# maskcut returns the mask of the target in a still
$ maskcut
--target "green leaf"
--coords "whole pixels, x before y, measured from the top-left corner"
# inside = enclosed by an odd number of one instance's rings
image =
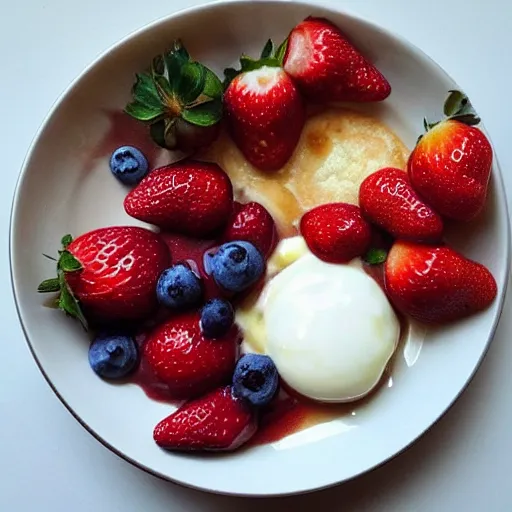
[[[371,265],[377,265],[381,264],[385,262],[387,257],[387,252],[383,249],[371,248],[366,254],[363,259],[367,263]]]
[[[233,79],[239,74],[240,74],[240,71],[235,69],[236,68],[226,68],[224,71],[224,78],[223,85],[224,89],[228,89],[227,88]]]
[[[276,58],[272,57],[257,60],[247,56],[243,55],[240,59],[241,67],[241,72],[246,72],[255,70],[265,66],[274,67],[280,67],[280,65]]]
[[[162,76],[155,76],[155,85],[162,102],[162,106],[165,110],[166,106],[168,108],[171,106],[176,109],[177,105],[174,99],[175,95],[166,77]]]
[[[444,104],[444,114],[449,117],[459,112],[463,107],[465,103],[467,103],[468,99],[461,91],[455,90],[450,90],[447,98]]]
[[[66,249],[73,240],[73,237],[69,234],[65,235],[64,235],[61,240],[61,243],[64,249]]]
[[[126,113],[135,119],[145,122],[149,122],[156,121],[158,117],[162,116],[165,112],[162,104],[158,107],[151,107],[143,105],[138,102],[132,102],[127,105],[124,110]]]
[[[210,98],[215,99],[221,98],[223,93],[223,88],[222,83],[215,73],[208,68],[204,67],[206,71],[205,84],[202,93]]]
[[[201,104],[191,109],[185,109],[182,113],[182,118],[192,124],[200,126],[211,126],[219,122],[222,116],[222,102],[219,98],[215,100]]]
[[[261,53],[260,59],[264,59],[273,56],[274,49],[274,45],[272,39],[268,39]]]
[[[163,55],[159,54],[153,58],[151,65],[151,73],[154,79],[157,76],[166,76],[167,74],[166,62],[165,61]]]
[[[81,264],[69,251],[65,250],[61,252],[60,257],[58,263],[58,269],[67,272],[72,272],[77,271],[83,269]]]
[[[47,279],[40,283],[37,290],[40,293],[58,292],[60,289],[60,283],[58,278],[49,278],[51,279]]]
[[[44,253],[42,253],[43,256],[52,261],[57,262],[57,259],[51,256]]]
[[[474,114],[470,113],[466,114],[462,113],[463,114],[457,114],[450,117],[450,119],[458,121],[470,126],[478,125],[481,121],[480,117]]]
[[[184,64],[190,61],[190,56],[180,40],[175,40],[171,49],[164,56],[164,60],[166,65],[169,82],[172,90],[177,92],[181,78],[181,70]]]
[[[187,62],[181,69],[181,79],[176,92],[181,101],[184,105],[188,105],[198,98],[205,88],[207,71],[203,65],[197,62]]]
[[[132,92],[135,101],[145,106],[155,108],[161,107],[161,101],[155,82],[150,74],[144,73],[136,74],[136,81],[133,87]]]
[[[275,52],[275,57],[281,66],[282,66],[288,45],[288,39],[285,39],[277,49],[276,54]]]
[[[87,321],[84,316],[77,300],[70,289],[66,281],[64,272],[61,270],[58,274],[58,278],[60,286],[60,295],[58,301],[58,307],[71,317],[76,318],[80,321],[86,331],[88,327]]]

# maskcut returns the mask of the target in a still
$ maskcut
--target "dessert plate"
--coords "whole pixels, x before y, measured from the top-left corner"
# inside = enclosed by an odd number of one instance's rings
[[[310,491],[339,483],[366,472],[401,452],[435,423],[457,398],[477,369],[493,337],[502,306],[508,274],[510,253],[509,222],[501,174],[495,156],[487,208],[472,228],[449,231],[450,242],[467,256],[488,266],[498,282],[498,299],[484,312],[450,326],[427,330],[418,358],[402,354],[386,390],[347,416],[307,429],[271,444],[247,448],[232,454],[203,456],[167,453],[156,446],[150,433],[157,422],[169,413],[169,405],[148,399],[137,385],[117,385],[105,383],[90,370],[87,359],[89,341],[78,323],[71,321],[57,311],[42,307],[42,297],[35,292],[39,281],[51,274],[55,264],[41,256],[54,253],[63,233],[81,234],[91,229],[111,225],[137,223],[123,212],[122,203],[126,191],[114,179],[108,179],[108,155],[116,146],[133,142],[130,127],[119,121],[120,112],[129,99],[134,74],[145,68],[150,58],[166,49],[175,37],[183,40],[191,55],[220,74],[224,67],[235,64],[242,52],[257,55],[268,36],[280,42],[294,25],[309,15],[326,17],[339,26],[386,76],[394,89],[386,103],[369,107],[398,134],[411,149],[421,131],[424,116],[440,119],[446,91],[459,88],[439,66],[408,42],[364,20],[305,2],[240,1],[215,3],[174,14],[136,32],[103,54],[70,86],[46,119],[28,153],[15,194],[11,222],[10,256],[13,288],[20,320],[35,360],[53,390],[78,421],[106,447],[140,468],[171,481],[212,492],[251,496],[283,495]]]

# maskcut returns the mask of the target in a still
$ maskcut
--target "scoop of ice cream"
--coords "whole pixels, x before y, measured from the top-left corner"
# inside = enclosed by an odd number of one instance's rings
[[[375,281],[355,265],[334,265],[323,262],[311,254],[307,254],[279,273],[269,284],[263,308],[263,320],[265,335],[265,351],[274,361],[282,378],[298,392],[312,399],[328,402],[345,402],[355,400],[369,393],[379,381],[397,345],[400,332],[399,322],[383,291]]]

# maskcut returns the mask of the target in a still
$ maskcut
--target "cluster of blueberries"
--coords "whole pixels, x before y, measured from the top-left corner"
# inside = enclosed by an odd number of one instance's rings
[[[218,286],[227,292],[235,294],[246,290],[260,279],[265,270],[265,262],[263,256],[253,244],[243,241],[232,241],[222,245],[214,252],[205,254],[204,264],[206,272],[213,277]],[[279,379],[276,367],[269,356],[254,354],[246,354],[238,361],[233,378],[233,388],[236,395],[246,399],[255,406],[260,406],[269,402],[276,393]],[[108,379],[119,379],[126,376],[135,369],[139,361],[139,355],[136,342],[132,337],[124,335],[102,335],[95,338],[89,349],[89,362],[91,367],[100,377]],[[200,277],[185,263],[178,263],[162,272],[157,283],[156,292],[159,303],[168,309],[180,311],[199,306],[203,295],[203,288]],[[234,310],[230,302],[222,298],[215,298],[206,302],[201,309],[200,326],[205,338],[213,339],[220,338],[228,333],[234,322]],[[148,163],[144,155],[136,148],[125,146],[114,151],[110,161],[110,168],[114,176],[125,185],[135,185],[148,173]]]

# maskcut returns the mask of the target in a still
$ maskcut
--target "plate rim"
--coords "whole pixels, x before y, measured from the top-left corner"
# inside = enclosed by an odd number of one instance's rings
[[[491,138],[482,121],[479,126],[489,137],[493,152],[495,190],[503,202],[506,253],[504,259],[505,269],[498,287],[501,292],[497,298],[497,306],[483,351],[472,372],[462,387],[445,409],[441,411],[435,420],[401,449],[378,463],[345,479],[332,481],[328,484],[287,492],[258,493],[228,491],[203,487],[165,475],[133,459],[113,446],[99,435],[79,416],[58,391],[43,367],[36,354],[27,332],[14,274],[15,261],[14,248],[14,227],[20,205],[20,191],[27,175],[28,165],[43,133],[60,107],[85,75],[109,54],[140,35],[180,17],[232,4],[255,4],[250,0],[216,0],[185,8],[161,17],[130,32],[98,54],[65,88],[56,99],[38,127],[24,157],[15,185],[10,211],[8,241],[10,280],[17,316],[26,342],[32,356],[45,380],[53,392],[68,411],[83,428],[112,453],[133,466],[164,481],[170,482],[192,489],[221,495],[239,497],[282,497],[309,493],[333,487],[352,480],[380,468],[400,455],[418,441],[440,421],[469,386],[487,354],[496,332],[503,310],[511,273],[511,222],[506,190],[504,184],[502,169]],[[286,4],[307,7],[314,11],[318,9],[328,11],[366,25],[392,39],[416,53],[429,60],[436,69],[453,83],[458,84],[433,58],[409,40],[370,18],[356,14],[349,9],[341,8],[326,1],[292,0]],[[276,5],[283,4],[282,0],[256,0],[259,5],[267,4]]]

